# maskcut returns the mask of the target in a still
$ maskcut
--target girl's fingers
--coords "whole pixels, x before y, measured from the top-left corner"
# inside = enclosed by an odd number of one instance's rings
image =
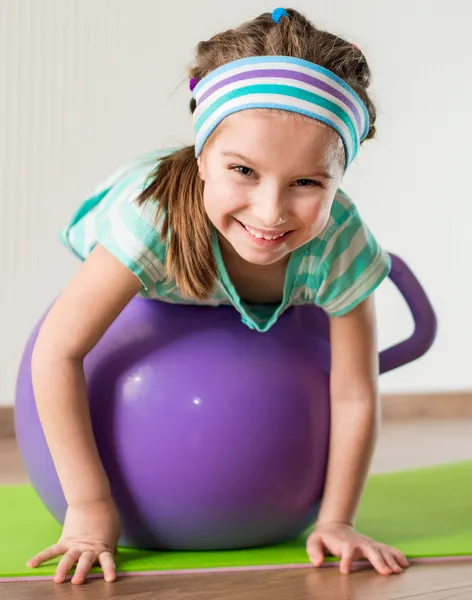
[[[78,549],[69,549],[64,555],[59,562],[53,579],[55,583],[63,583],[66,579],[69,572],[80,557],[82,551]]]
[[[404,568],[408,568],[409,567],[409,563],[406,557],[398,550],[394,548],[388,548],[391,553],[395,558],[398,564]]]
[[[399,565],[395,557],[388,548],[381,550],[381,553],[383,557],[385,562],[392,571],[396,573],[400,573],[403,572],[403,568]]]
[[[362,549],[366,557],[370,562],[375,569],[381,574],[386,575],[392,573],[389,567],[386,563],[379,549],[370,545],[365,545]]]
[[[313,565],[317,567],[321,566],[324,560],[324,549],[322,540],[320,536],[315,534],[310,537],[308,544],[307,550],[309,557]]]
[[[116,570],[114,558],[111,552],[102,552],[99,556],[99,562],[102,568],[104,574],[104,578],[106,582],[111,582],[115,581],[116,577]]]
[[[39,553],[33,557],[27,562],[27,566],[31,568],[35,568],[47,561],[57,557],[63,553],[63,548],[59,544],[55,544]]]
[[[84,582],[87,575],[90,570],[96,561],[97,557],[95,552],[91,551],[86,551],[81,554],[79,559],[75,573],[72,578],[71,583],[75,584],[79,584]]]
[[[347,546],[342,552],[340,564],[340,572],[344,574],[348,574],[352,567],[352,562],[355,550],[355,547],[351,546]]]

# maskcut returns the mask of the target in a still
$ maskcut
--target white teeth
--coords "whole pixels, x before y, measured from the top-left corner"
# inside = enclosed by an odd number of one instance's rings
[[[277,239],[285,235],[285,232],[280,234],[271,236],[266,234],[265,235],[252,229],[246,225],[244,225],[245,229],[252,235],[258,239],[264,239],[270,241]]]

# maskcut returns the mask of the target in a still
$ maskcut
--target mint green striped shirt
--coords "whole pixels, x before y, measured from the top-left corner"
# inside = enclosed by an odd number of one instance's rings
[[[182,297],[173,280],[168,279],[165,266],[166,258],[166,241],[161,239],[159,226],[154,225],[156,207],[151,202],[140,208],[134,201],[144,188],[147,178],[161,157],[177,149],[167,149],[154,151],[121,168],[100,184],[81,205],[61,234],[61,240],[81,261],[85,260],[97,243],[101,244],[137,276],[143,285],[140,295],[147,298],[180,304],[231,305],[240,313],[242,321],[250,328],[262,332],[267,331],[287,308],[294,305],[317,304],[331,316],[339,316],[347,313],[374,291],[388,274],[391,266],[390,257],[380,246],[362,220],[356,207],[346,193],[339,189],[336,194],[328,223],[318,236],[291,253],[287,269],[282,301],[277,305],[256,305],[243,302],[234,287],[224,265],[216,232],[212,238],[218,273],[214,291],[204,300],[192,300]]]

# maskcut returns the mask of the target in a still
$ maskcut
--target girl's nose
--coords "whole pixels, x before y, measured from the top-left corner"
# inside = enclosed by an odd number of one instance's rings
[[[260,226],[262,228],[271,228],[284,223],[283,206],[280,195],[276,193],[270,194],[265,193],[256,198],[253,204],[253,214],[257,220],[257,225],[255,223],[254,226]]]

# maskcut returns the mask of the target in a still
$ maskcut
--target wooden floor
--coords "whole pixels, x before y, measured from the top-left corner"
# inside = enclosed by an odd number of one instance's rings
[[[45,599],[104,600],[124,599],[133,600],[279,600],[398,600],[402,599],[441,600],[472,600],[472,562],[449,565],[413,565],[402,574],[388,577],[378,575],[371,569],[359,569],[347,576],[343,576],[334,568],[292,570],[172,576],[122,578],[111,585],[94,579],[82,586],[73,586],[69,583],[61,585],[45,582],[0,584],[0,599],[5,600],[41,600]],[[423,466],[472,458],[472,420],[463,419],[459,420],[448,419],[443,421],[384,423],[371,469],[373,473]],[[0,484],[22,483],[27,481],[13,440],[0,439]]]

